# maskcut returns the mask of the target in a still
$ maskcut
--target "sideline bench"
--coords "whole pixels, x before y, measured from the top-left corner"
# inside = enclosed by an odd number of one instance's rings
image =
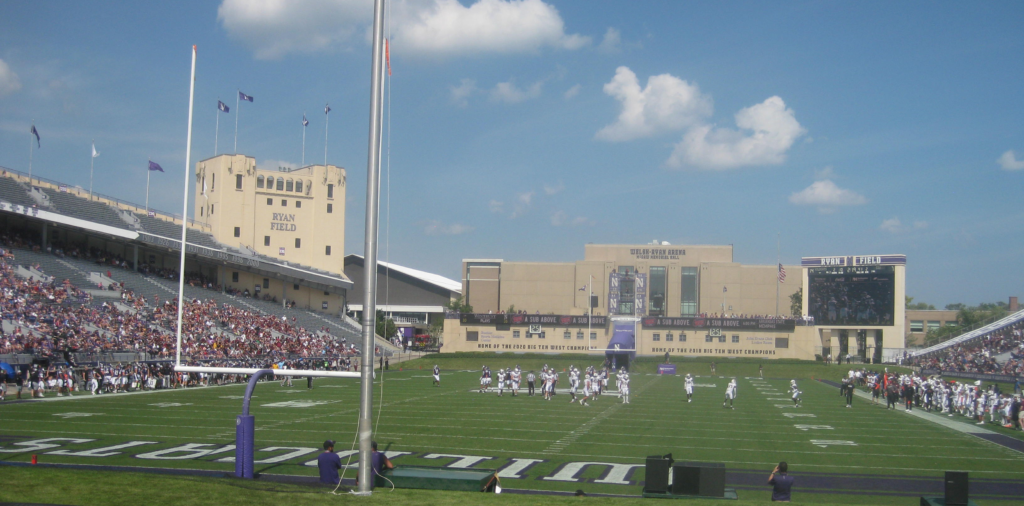
[[[493,482],[497,483],[495,471],[463,470],[457,470],[426,467],[400,466],[393,469],[385,470],[384,475],[375,477],[375,487],[389,488],[391,484],[386,480],[393,482],[395,488],[427,489],[438,490],[467,491],[486,491],[493,488]]]

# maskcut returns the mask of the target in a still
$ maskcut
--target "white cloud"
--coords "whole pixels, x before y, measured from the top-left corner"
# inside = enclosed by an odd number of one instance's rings
[[[565,91],[563,95],[566,100],[571,99],[578,95],[581,89],[581,84],[577,84]]]
[[[742,130],[735,130],[704,125],[690,129],[676,146],[666,164],[670,167],[690,166],[718,170],[754,165],[771,165],[783,163],[785,154],[795,141],[807,132],[797,121],[792,110],[788,108],[780,97],[773,96],[761,103],[741,110],[735,116],[736,124]]]
[[[914,221],[913,224],[913,228],[916,229],[924,229],[928,227],[928,223],[925,221],[918,220],[920,221]]]
[[[424,233],[428,235],[461,235],[473,231],[474,227],[457,223],[445,224],[437,220],[429,220],[424,227]]]
[[[277,170],[282,167],[290,170],[298,168],[298,164],[281,160],[268,159],[257,163],[257,167],[262,170]]]
[[[257,59],[277,59],[289,53],[302,52],[315,52],[328,49],[345,49],[356,32],[372,20],[372,2],[357,0],[224,0],[218,9],[218,19],[230,37],[240,41],[251,49]]]
[[[463,78],[458,86],[450,86],[451,101],[455,104],[461,107],[466,107],[468,104],[468,98],[472,95],[479,91],[474,80]]]
[[[16,92],[20,90],[22,86],[18,76],[9,66],[4,60],[0,59],[0,98]]]
[[[903,228],[901,221],[896,217],[884,220],[879,227],[882,230],[894,234],[899,233]]]
[[[456,0],[407,1],[395,5],[394,48],[418,53],[445,54],[515,53],[534,52],[544,47],[572,50],[588,45],[591,38],[575,34],[566,34],[563,20],[556,8],[540,0],[479,0],[467,7]]]
[[[641,89],[637,75],[628,68],[620,65],[611,81],[605,84],[603,88],[604,92],[621,103],[622,108],[617,121],[599,130],[595,136],[599,139],[614,142],[628,141],[661,133],[695,126],[712,113],[713,107],[710,97],[701,94],[699,87],[669,74],[665,74],[649,77],[645,88]]]
[[[822,180],[813,183],[802,191],[791,194],[789,198],[790,202],[797,205],[809,205],[818,206],[820,212],[825,213],[834,212],[837,207],[844,206],[862,205],[867,203],[867,198],[851,190],[839,188],[830,180]]]
[[[504,210],[504,203],[500,201],[495,200],[491,199],[488,204],[488,207],[491,213],[502,213]]]
[[[492,101],[509,104],[522,102],[526,100],[536,98],[540,96],[543,85],[543,81],[539,81],[524,89],[518,88],[512,81],[506,82],[498,83],[490,93]]]
[[[551,224],[556,227],[567,226],[577,226],[589,224],[589,220],[586,217],[580,216],[570,219],[569,215],[561,210],[559,210],[552,214],[550,220]]]
[[[551,185],[545,184],[543,187],[544,193],[550,196],[559,193],[565,189],[565,185],[560,181],[558,183]]]
[[[998,162],[1004,170],[1011,171],[1024,170],[1024,160],[1017,160],[1014,150],[1008,150],[997,160]]]
[[[536,192],[531,190],[531,191],[520,193],[516,196],[516,201],[513,205],[513,209],[509,216],[509,219],[514,219],[526,213],[531,205]]]
[[[616,54],[621,52],[621,47],[622,43],[621,38],[621,33],[616,29],[610,26],[605,33],[602,41],[598,46],[599,51],[609,54]]]
[[[814,179],[817,180],[834,179],[838,176],[832,166],[825,166],[823,169],[814,169]]]
[[[535,194],[535,191],[531,191],[527,192],[521,193],[517,195],[517,200],[524,205],[530,205]]]

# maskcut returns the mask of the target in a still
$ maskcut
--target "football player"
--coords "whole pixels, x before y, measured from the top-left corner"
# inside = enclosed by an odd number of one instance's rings
[[[801,399],[800,395],[802,392],[798,388],[797,383],[795,379],[791,380],[790,389],[792,395],[792,399],[796,407],[800,407]]]
[[[433,383],[435,387],[439,387],[440,385],[440,371],[439,367],[436,363],[433,368]]]
[[[624,403],[626,404],[630,403],[629,396],[629,376],[627,371],[622,367],[619,372],[617,377],[618,381],[619,391]]]
[[[576,400],[576,395],[579,384],[579,375],[578,370],[575,369],[574,366],[570,365],[569,370],[569,377],[570,387],[569,391],[571,398],[570,403],[574,403]]]
[[[737,383],[735,377],[728,383],[725,395],[725,399],[723,402],[723,407],[729,407],[730,409],[734,409],[733,402],[736,396]],[[728,403],[728,406],[725,405]]]
[[[692,402],[692,398],[694,386],[694,379],[690,373],[686,374],[684,386],[687,398],[688,403]]]

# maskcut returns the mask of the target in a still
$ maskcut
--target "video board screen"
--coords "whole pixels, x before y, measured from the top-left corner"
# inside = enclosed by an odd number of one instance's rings
[[[808,315],[814,317],[816,325],[866,325],[889,326],[893,325],[894,316],[895,270],[893,266],[835,266],[808,269]]]

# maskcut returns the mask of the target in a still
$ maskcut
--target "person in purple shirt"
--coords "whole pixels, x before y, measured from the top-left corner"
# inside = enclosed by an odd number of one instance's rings
[[[769,479],[768,484],[773,486],[771,501],[791,502],[791,489],[795,479],[787,474],[788,468],[788,464],[784,461],[778,464],[771,474]]]
[[[325,484],[334,485],[338,484],[340,480],[338,472],[341,468],[341,459],[334,451],[335,442],[331,440],[326,440],[323,444],[324,452],[319,455],[317,460],[320,478],[320,482]]]

